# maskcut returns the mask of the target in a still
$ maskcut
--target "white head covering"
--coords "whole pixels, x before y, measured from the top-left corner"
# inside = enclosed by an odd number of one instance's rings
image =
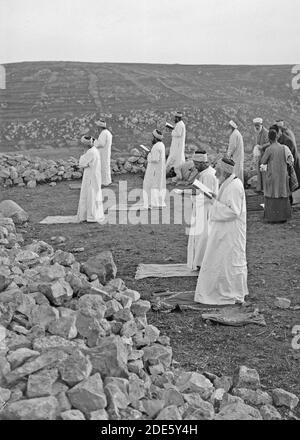
[[[195,152],[196,153],[192,156],[192,160],[195,162],[208,162],[208,158],[207,153]]]
[[[177,111],[175,114],[175,116],[182,118],[183,116],[183,114],[182,113]]]
[[[162,140],[163,139],[163,135],[156,130],[158,129],[155,129],[152,133],[155,138],[159,140]]]
[[[229,123],[229,125],[235,129],[237,129],[238,126],[237,125],[232,119]]]
[[[103,119],[99,119],[101,120],[95,121],[95,124],[99,126],[99,127],[106,128],[106,126],[107,126],[105,121]]]
[[[224,171],[228,172],[228,173],[232,174],[234,170],[234,165],[232,165],[226,162],[222,159],[219,162],[220,168]]]
[[[284,121],[283,120],[280,120],[276,121],[275,125],[277,125],[279,127],[284,128]]]
[[[262,125],[263,123],[263,119],[261,118],[255,118],[254,120],[253,118],[253,123],[256,124],[261,124]]]

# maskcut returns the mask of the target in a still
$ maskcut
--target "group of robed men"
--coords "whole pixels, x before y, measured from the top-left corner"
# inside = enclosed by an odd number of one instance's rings
[[[192,270],[200,270],[194,300],[204,304],[218,305],[242,302],[248,293],[247,282],[246,239],[246,201],[243,183],[244,177],[244,148],[243,139],[235,121],[229,121],[229,144],[227,153],[217,164],[215,169],[211,167],[205,150],[196,152],[192,158],[196,172],[192,176],[210,190],[208,194],[192,186],[192,212],[187,255],[187,265]],[[175,113],[175,126],[165,124],[172,132],[172,141],[167,161],[163,139],[163,133],[157,129],[152,132],[152,147],[147,157],[147,166],[143,183],[143,200],[145,209],[165,207],[166,187],[166,174],[172,167],[178,179],[182,178],[182,167],[185,162],[185,136],[186,132],[181,113]],[[110,165],[111,133],[107,130],[105,121],[101,120],[96,124],[102,129],[98,140],[84,136],[83,142],[89,144],[90,148],[80,159],[79,164],[84,170],[78,213],[79,221],[103,222],[104,218],[102,200],[101,183],[108,186],[111,182]],[[261,118],[257,118],[253,121],[257,131],[257,149],[261,150],[266,147],[268,141]],[[284,127],[278,122],[282,129],[282,136],[284,136]],[[289,139],[284,142],[289,145]]]

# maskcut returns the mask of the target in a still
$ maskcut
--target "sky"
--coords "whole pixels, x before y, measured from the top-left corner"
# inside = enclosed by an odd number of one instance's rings
[[[289,64],[294,65],[300,63],[300,35],[299,28],[300,0],[228,0],[0,0],[0,64],[25,61],[75,61],[98,62],[119,62],[185,64]]]

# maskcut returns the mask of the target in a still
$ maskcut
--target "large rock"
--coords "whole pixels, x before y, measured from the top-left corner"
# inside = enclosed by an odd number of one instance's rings
[[[283,406],[288,408],[292,410],[298,405],[299,401],[298,397],[295,394],[291,393],[279,388],[272,390],[272,395],[274,402],[275,406]]]
[[[49,300],[52,304],[56,306],[60,306],[64,304],[64,302],[72,298],[73,294],[72,288],[70,286],[64,279],[60,279],[52,283],[48,283],[40,284],[39,287],[40,292],[44,294]]]
[[[0,419],[5,420],[55,420],[57,415],[58,407],[58,403],[55,397],[51,396],[52,397],[33,398],[35,399],[22,400],[12,403],[8,403],[2,412],[0,412]]]
[[[250,406],[240,402],[234,403],[227,405],[221,409],[219,413],[216,415],[215,420],[262,420],[262,416],[258,410]]]
[[[106,397],[103,388],[103,383],[100,374],[96,372],[96,374],[81,382],[67,392],[68,397],[73,407],[81,411],[85,414],[90,414],[91,412],[106,408],[107,402]]]
[[[30,398],[38,397],[51,396],[53,392],[53,385],[56,381],[58,377],[58,372],[56,368],[51,369],[44,369],[40,371],[29,376],[27,384],[27,396]]]
[[[235,388],[244,388],[255,389],[253,390],[260,388],[260,380],[258,372],[254,369],[251,369],[245,366],[241,366],[235,373],[233,379],[233,383]]]
[[[59,372],[62,380],[72,387],[89,377],[92,371],[92,365],[88,357],[83,354],[79,351],[76,351],[59,365]]]
[[[29,220],[29,216],[27,212],[16,203],[14,201],[10,200],[5,200],[1,202],[0,203],[0,211],[3,215],[5,217],[11,218],[17,226],[25,223]]]
[[[104,251],[94,256],[89,258],[86,262],[82,264],[81,269],[83,273],[90,277],[94,274],[98,276],[100,283],[105,284],[111,279],[116,277],[117,272],[117,268],[114,262],[113,258],[112,253],[108,251]]]
[[[143,348],[144,353],[143,358],[144,362],[147,364],[151,365],[155,365],[160,363],[166,367],[170,367],[170,366],[172,359],[172,351],[171,347],[161,346],[163,345],[157,344],[153,344],[152,346]]]
[[[127,368],[128,354],[127,349],[122,339],[118,336],[113,335],[103,339],[97,347],[93,348],[89,351],[89,355],[93,368],[93,372],[99,372],[103,378],[110,376],[115,377],[121,377],[128,378],[128,372]]]
[[[67,358],[67,354],[60,350],[52,350],[41,355],[33,360],[30,360],[26,362],[21,366],[12,371],[5,376],[6,380],[8,384],[14,383],[25,377],[42,369],[46,367],[52,367]]]
[[[86,420],[83,413],[81,411],[77,410],[68,410],[61,413],[60,416],[62,420]]]
[[[239,397],[245,401],[245,403],[252,405],[258,406],[263,405],[272,404],[272,398],[268,393],[263,391],[259,389],[255,390],[253,390],[242,388],[237,388],[232,390],[232,394]]]
[[[63,266],[70,267],[76,262],[74,255],[72,253],[66,252],[62,250],[57,250],[54,255],[53,258],[53,262]]]
[[[184,393],[199,393],[200,397],[204,399],[208,399],[213,392],[214,388],[212,383],[204,376],[196,372],[185,372],[179,376],[176,382],[176,386],[178,390]]]
[[[11,369],[15,369],[22,365],[26,361],[37,357],[41,354],[37,351],[32,350],[27,348],[20,348],[12,352],[7,355],[7,360],[10,364],[11,365]]]
[[[264,405],[260,408],[260,412],[264,420],[280,420],[282,419],[281,415],[276,409],[274,406],[267,404],[268,405]]]
[[[175,405],[172,405],[165,408],[161,411],[160,412],[156,418],[156,420],[182,420],[182,417],[179,410]]]

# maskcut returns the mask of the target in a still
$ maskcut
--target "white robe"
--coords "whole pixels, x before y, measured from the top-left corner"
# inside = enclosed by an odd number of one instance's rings
[[[112,183],[111,176],[111,153],[112,139],[112,135],[110,131],[104,128],[100,134],[98,139],[95,141],[94,145],[97,147],[101,147],[99,149],[101,157],[101,163],[102,183],[104,185],[108,185]]]
[[[187,257],[187,265],[191,270],[195,270],[202,265],[202,262],[207,245],[208,235],[208,224],[211,206],[212,206],[211,201],[202,193],[199,194],[193,197],[193,205],[190,230],[189,235]],[[215,175],[215,170],[210,166],[198,175],[198,180],[209,188],[213,193],[218,194],[218,181]]]
[[[246,202],[244,189],[241,180],[232,175],[223,183],[220,189],[219,194],[210,211],[210,228],[206,251],[200,271],[196,288],[194,301],[199,303],[213,305],[219,305],[234,304],[236,301],[243,302],[245,297],[248,293],[247,282],[246,237]]]
[[[185,125],[183,121],[178,121],[172,131],[172,140],[169,154],[166,165],[167,170],[171,169],[172,167],[177,168],[183,165],[185,161],[185,146],[186,130]]]
[[[229,141],[229,145],[227,153],[230,158],[235,162],[234,173],[242,182],[244,185],[244,145],[243,138],[240,132],[236,129],[235,129],[230,136]]]
[[[153,145],[150,153],[148,154],[147,159],[148,162],[143,184],[143,197],[144,207],[160,207],[165,206],[166,188],[166,173],[165,150],[165,145],[160,141]]]
[[[84,168],[77,215],[78,221],[99,222],[104,220],[103,204],[101,186],[101,160],[99,151],[94,145],[83,155],[79,158],[79,166]]]

